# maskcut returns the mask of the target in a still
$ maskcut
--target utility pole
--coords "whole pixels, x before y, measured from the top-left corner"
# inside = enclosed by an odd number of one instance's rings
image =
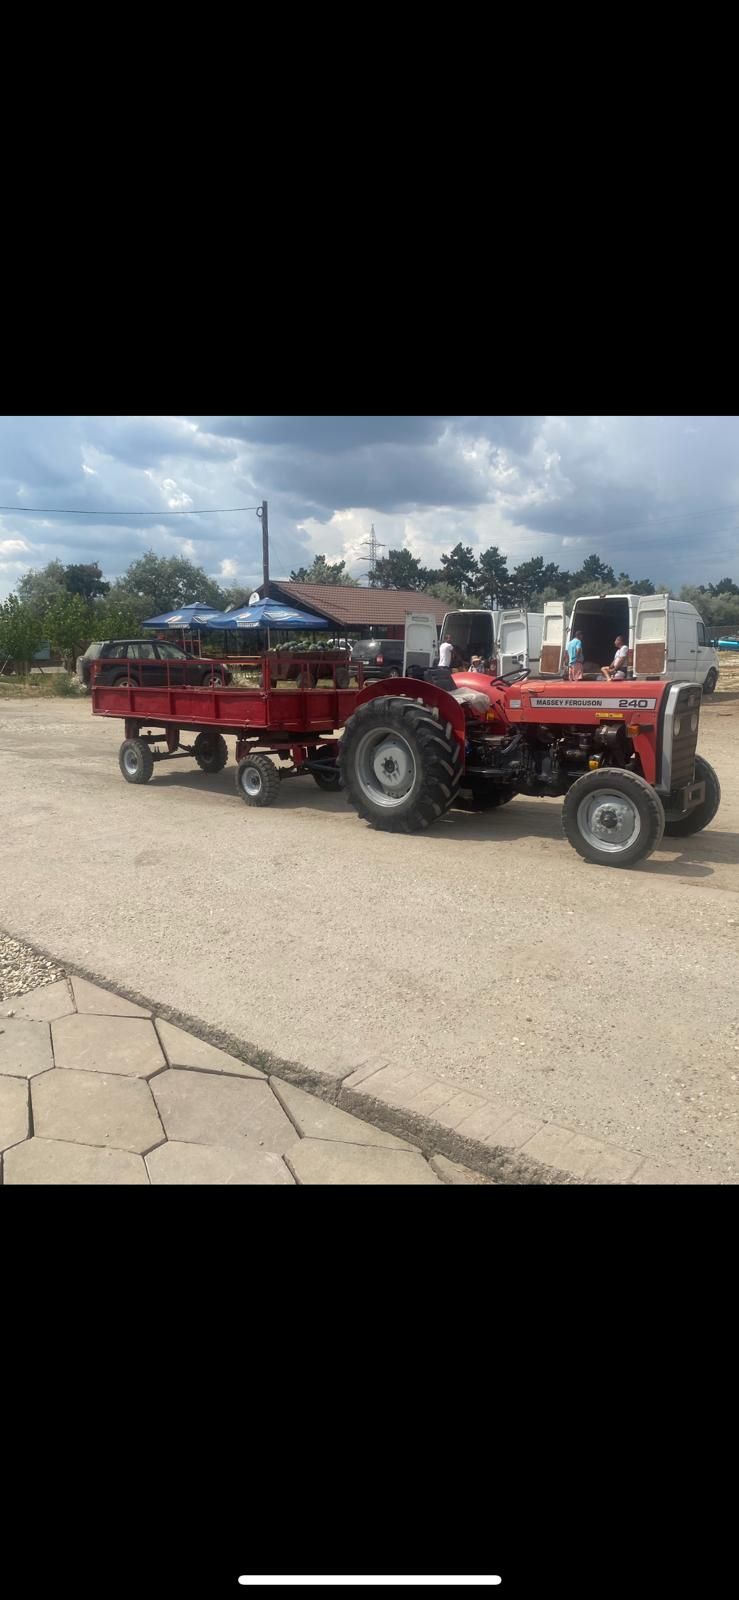
[[[269,540],[268,517],[268,503],[265,498],[257,511],[257,515],[260,519],[262,524],[262,550],[263,572],[263,581],[265,588],[265,597],[269,582]]]
[[[378,551],[385,548],[385,545],[378,542],[376,535],[374,523],[372,524],[369,539],[362,541],[362,546],[367,546],[369,549],[369,556],[358,558],[364,561],[368,561],[368,581],[371,586],[375,582]]]

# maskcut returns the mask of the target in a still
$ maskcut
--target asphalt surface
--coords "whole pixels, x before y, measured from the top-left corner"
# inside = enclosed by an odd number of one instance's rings
[[[699,748],[718,769],[725,798],[713,826],[690,841],[670,841],[639,869],[625,872],[586,866],[561,837],[560,802],[522,799],[484,817],[454,811],[423,836],[396,837],[375,832],[358,820],[342,795],[324,795],[309,778],[287,781],[274,809],[249,810],[234,793],[232,764],[216,777],[203,776],[189,759],[158,767],[148,788],[125,785],[116,762],[123,724],[92,717],[89,702],[1,701],[0,706],[2,797],[0,927],[92,972],[291,1061],[319,1064],[323,1050],[411,1064],[588,1134],[604,1137],[714,1181],[739,1181],[737,967],[739,931],[739,698],[718,696],[705,708]]]

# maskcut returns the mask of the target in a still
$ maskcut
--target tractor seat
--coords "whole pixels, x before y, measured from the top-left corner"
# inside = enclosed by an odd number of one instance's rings
[[[453,698],[461,705],[469,709],[477,715],[484,716],[490,710],[491,704],[489,697],[485,693],[468,688],[456,688],[451,692]]]

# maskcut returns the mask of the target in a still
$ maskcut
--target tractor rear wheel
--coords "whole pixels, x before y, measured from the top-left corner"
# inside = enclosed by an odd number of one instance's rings
[[[246,756],[238,763],[235,776],[236,789],[241,798],[249,807],[264,807],[273,804],[278,795],[280,783],[278,770],[268,756],[257,753]]]
[[[587,861],[614,867],[630,866],[650,855],[660,842],[665,828],[664,810],[658,794],[644,779],[633,773],[617,768],[604,768],[585,774],[574,783],[565,796],[562,815],[564,833],[571,845]]]
[[[448,810],[455,799],[462,774],[461,748],[450,723],[444,723],[429,707],[405,697],[384,696],[361,705],[347,723],[341,745],[340,770],[348,798],[361,817],[376,828],[409,833],[427,827]]]
[[[228,747],[226,741],[221,734],[209,731],[198,734],[193,749],[193,756],[202,771],[209,773],[218,773],[225,767],[229,759]]]
[[[666,821],[665,833],[670,836],[685,837],[701,831],[711,822],[719,808],[721,797],[719,780],[715,771],[703,757],[695,756],[695,782],[705,781],[705,798],[697,808],[683,817]]]

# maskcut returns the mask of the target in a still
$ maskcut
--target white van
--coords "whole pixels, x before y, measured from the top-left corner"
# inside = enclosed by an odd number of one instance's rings
[[[468,609],[446,613],[444,618],[440,642],[451,641],[462,661],[467,665],[476,654],[485,660],[496,659],[498,673],[502,675],[526,669],[533,675],[539,673],[544,614],[515,609],[493,611]]]
[[[544,609],[541,672],[557,674],[563,670],[566,645],[576,627],[582,642],[586,674],[597,673],[604,664],[610,664],[615,654],[614,639],[620,634],[628,645],[628,671],[631,676],[700,681],[706,694],[715,691],[719,671],[718,652],[711,646],[709,630],[692,604],[672,599],[665,595],[642,596],[627,594],[607,596],[580,597],[574,603],[568,625],[564,601],[546,603]]]

